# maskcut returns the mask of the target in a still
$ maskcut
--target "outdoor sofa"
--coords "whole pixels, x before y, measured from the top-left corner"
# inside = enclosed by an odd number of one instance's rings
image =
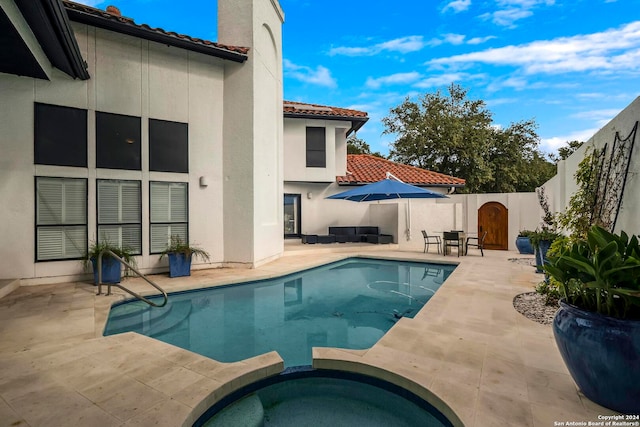
[[[332,226],[328,228],[328,235],[302,235],[302,243],[306,243],[310,244],[317,243],[348,243],[365,242],[377,244],[384,244],[393,243],[393,235],[379,234],[379,228],[376,226]]]

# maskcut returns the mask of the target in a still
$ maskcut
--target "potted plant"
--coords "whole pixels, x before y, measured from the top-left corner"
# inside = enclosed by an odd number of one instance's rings
[[[550,255],[548,264],[543,267],[547,273],[559,283],[562,299],[553,323],[554,336],[561,354],[574,380],[586,397],[603,406],[620,412],[636,414],[640,413],[640,250],[637,236],[628,237],[626,233],[613,234],[598,226],[592,226],[587,233],[586,239],[579,239],[561,249],[557,255]]]
[[[543,272],[542,267],[546,262],[546,253],[555,239],[562,235],[556,231],[556,220],[555,215],[551,212],[544,187],[536,188],[539,204],[543,211],[542,221],[539,228],[529,234],[530,241],[535,251],[536,265],[536,272],[541,273]]]
[[[208,253],[204,250],[195,246],[193,246],[185,242],[178,235],[172,235],[169,246],[161,254],[160,260],[166,255],[169,259],[170,277],[190,276],[192,256],[199,257],[205,261],[209,261],[210,257]]]
[[[97,241],[90,244],[89,250],[84,259],[84,265],[87,270],[89,265],[92,265],[94,280],[94,284],[98,284],[98,269],[97,264],[100,253],[109,250],[129,264],[135,267],[135,259],[131,249],[126,247],[121,247],[114,245],[107,241]],[[102,258],[102,283],[119,283],[121,280],[121,274],[122,266],[120,262],[109,254],[105,252]]]
[[[547,261],[546,254],[554,240],[562,235],[552,230],[542,228],[530,233],[529,239],[535,251],[536,265],[536,272],[541,273],[543,272],[542,267]]]
[[[518,235],[515,243],[518,250],[520,254],[534,254],[534,250],[530,240],[530,236],[533,232],[529,230],[521,230]]]

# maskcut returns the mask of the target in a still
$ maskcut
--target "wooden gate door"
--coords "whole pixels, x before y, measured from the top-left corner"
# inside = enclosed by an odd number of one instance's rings
[[[481,237],[486,230],[488,232],[484,242],[484,249],[501,250],[508,250],[508,211],[505,206],[498,202],[488,202],[481,206],[478,211],[478,236]]]

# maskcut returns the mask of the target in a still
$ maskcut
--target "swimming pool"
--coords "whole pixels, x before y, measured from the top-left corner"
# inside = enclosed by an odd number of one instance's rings
[[[369,349],[402,317],[413,317],[431,297],[456,267],[447,265],[359,258],[350,258],[332,264],[273,279],[171,294],[167,305],[162,308],[151,308],[140,301],[129,301],[111,308],[104,335],[134,331],[223,362],[234,362],[275,350],[283,358],[286,367],[311,365],[311,347],[334,347],[352,349]]]

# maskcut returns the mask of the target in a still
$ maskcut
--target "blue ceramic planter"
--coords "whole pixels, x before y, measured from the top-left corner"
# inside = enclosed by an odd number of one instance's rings
[[[536,267],[536,273],[543,273],[542,267],[546,262],[546,254],[549,249],[551,245],[551,241],[547,240],[541,240],[538,245],[535,249]]]
[[[518,250],[520,254],[534,254],[534,250],[532,245],[531,244],[529,237],[522,236],[518,236],[515,243]]]
[[[121,265],[119,261],[113,258],[104,256],[102,259],[102,284],[115,283],[120,283],[121,279]],[[93,268],[94,284],[98,284],[98,280],[97,259],[93,258],[91,260]]]
[[[170,277],[177,277],[190,276],[191,262],[191,255],[187,256],[186,254],[182,253],[168,253],[169,262],[169,266],[170,270],[169,273]]]
[[[553,329],[556,342],[568,370],[581,391],[591,400],[605,407],[627,414],[640,414],[640,320],[622,320],[583,310],[561,301],[561,307],[554,318]]]

